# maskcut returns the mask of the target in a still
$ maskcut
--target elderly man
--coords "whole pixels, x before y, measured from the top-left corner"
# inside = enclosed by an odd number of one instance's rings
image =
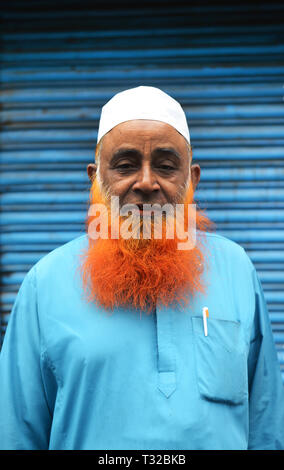
[[[159,89],[152,87],[139,87],[117,94],[103,107],[99,126],[96,164],[87,166],[91,184],[89,217],[87,221],[87,233],[56,249],[40,260],[27,274],[19,291],[9,322],[1,354],[0,371],[0,444],[2,449],[222,449],[284,449],[284,409],[283,386],[262,289],[254,267],[242,247],[215,233],[209,219],[199,209],[195,213],[193,229],[187,231],[193,220],[186,209],[181,223],[177,215],[178,209],[194,207],[194,191],[200,179],[200,167],[192,162],[189,133],[184,112],[178,102]],[[154,206],[160,209],[160,237],[154,237],[155,223]],[[192,234],[190,247],[177,245],[188,233]],[[170,237],[164,229],[167,219],[175,228]],[[105,218],[98,218],[98,208],[106,207]],[[137,215],[130,220],[126,217],[135,205]],[[177,210],[167,217],[167,207]]]

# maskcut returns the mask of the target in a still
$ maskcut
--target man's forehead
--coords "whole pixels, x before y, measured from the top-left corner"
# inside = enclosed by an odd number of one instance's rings
[[[142,120],[134,120],[130,121],[124,122],[116,126],[104,136],[103,140],[104,142],[104,146],[117,148],[122,146],[126,148],[130,148],[136,145],[140,146],[155,145],[162,147],[170,147],[172,146],[186,149],[188,145],[184,137],[174,128],[168,124],[160,121]]]

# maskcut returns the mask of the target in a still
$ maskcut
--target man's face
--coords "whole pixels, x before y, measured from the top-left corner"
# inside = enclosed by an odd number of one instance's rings
[[[93,239],[89,237],[88,247],[82,267],[82,273],[88,299],[93,300],[106,309],[112,310],[115,306],[132,306],[140,311],[152,312],[158,300],[167,306],[174,302],[187,302],[189,293],[203,292],[202,272],[203,268],[203,246],[198,242],[192,249],[178,250],[179,237],[176,230],[173,237],[126,239],[123,236]],[[103,137],[100,155],[99,179],[94,179],[96,164],[88,164],[88,174],[92,182],[90,193],[91,204],[102,203],[111,196],[119,196],[120,207],[126,204],[158,204],[162,206],[179,202],[186,205],[192,203],[194,191],[200,178],[200,165],[190,165],[191,161],[188,144],[182,135],[169,125],[158,121],[144,120],[137,120],[120,123]],[[210,224],[208,219],[196,211],[196,227],[204,232]],[[112,217],[108,217],[108,234],[111,234]],[[92,217],[88,217],[88,230],[93,222]],[[119,219],[120,227],[125,223],[122,215]],[[176,222],[177,216],[169,219]],[[182,228],[188,223],[186,218]],[[155,223],[155,217],[150,221]]]
[[[119,196],[120,205],[129,204],[159,204],[174,203],[183,196],[182,192],[191,179],[194,191],[200,178],[200,165],[190,165],[190,158],[188,145],[183,136],[171,126],[160,121],[142,120],[132,120],[120,124],[115,127],[104,136],[100,156],[100,179],[104,187],[108,189],[110,195]],[[89,164],[87,173],[92,181],[96,168],[96,164]]]

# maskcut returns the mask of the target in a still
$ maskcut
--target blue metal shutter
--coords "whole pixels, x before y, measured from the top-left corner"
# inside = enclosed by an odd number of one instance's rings
[[[218,232],[236,241],[245,248],[255,265],[262,281],[267,301],[280,363],[284,374],[284,175],[283,132],[284,113],[283,98],[284,68],[283,7],[280,3],[260,2],[257,6],[248,2],[197,2],[187,7],[151,7],[147,1],[144,8],[118,8],[114,10],[95,9],[80,2],[81,7],[75,6],[76,2],[60,2],[66,9],[59,10],[55,2],[35,2],[31,1],[2,7],[1,141],[1,327],[3,336],[17,291],[27,270],[47,252],[83,233],[89,187],[86,171],[86,164],[93,161],[100,107],[117,91],[143,84],[158,86],[179,100],[187,113],[193,144],[194,160],[201,164],[202,175],[197,198],[217,223]]]

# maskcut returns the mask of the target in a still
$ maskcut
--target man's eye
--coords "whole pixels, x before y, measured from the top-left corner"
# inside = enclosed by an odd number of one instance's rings
[[[169,165],[160,165],[160,166],[159,168],[165,171],[173,171],[175,168]]]
[[[120,170],[125,170],[134,168],[133,164],[127,163],[118,165],[117,166],[116,168]]]

